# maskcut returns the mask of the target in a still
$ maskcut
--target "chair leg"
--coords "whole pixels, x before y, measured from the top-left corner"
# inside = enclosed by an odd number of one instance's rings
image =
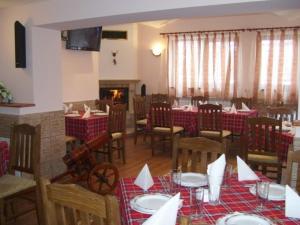
[[[42,205],[43,206],[42,202],[41,193],[39,187],[37,186],[35,190],[36,194],[36,199],[35,204],[37,217],[37,221],[38,225],[45,225],[45,220],[43,216],[44,216],[43,209]]]
[[[6,223],[6,218],[4,212],[4,199],[0,198],[0,225],[5,225]]]
[[[126,160],[125,149],[125,140],[126,139],[122,138],[121,148],[123,161],[123,164],[126,164]]]
[[[277,168],[278,172],[277,170],[277,183],[280,184],[281,183],[282,173],[282,169],[281,165],[278,165]]]
[[[112,162],[112,146],[113,144],[111,139],[108,145],[108,160],[111,164]]]
[[[121,147],[122,149],[121,145],[122,147],[121,139],[117,139],[116,143],[117,141],[117,143],[118,158],[120,159],[121,157]]]
[[[134,139],[134,143],[136,146],[137,142],[137,138],[138,134],[137,131],[138,133],[137,128],[135,128]]]

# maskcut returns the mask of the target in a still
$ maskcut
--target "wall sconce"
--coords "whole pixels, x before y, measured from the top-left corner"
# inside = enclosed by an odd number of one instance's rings
[[[118,52],[119,52],[117,49],[116,51],[112,51],[113,60],[113,64],[116,65],[117,63],[116,57]]]
[[[162,52],[162,47],[161,43],[157,43],[153,45],[151,49],[153,55],[156,56],[160,56]]]

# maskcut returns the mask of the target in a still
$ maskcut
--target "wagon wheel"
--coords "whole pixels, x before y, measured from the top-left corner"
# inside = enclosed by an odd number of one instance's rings
[[[119,175],[118,170],[114,165],[110,164],[96,164],[93,169],[90,171],[88,179],[88,185],[91,191],[101,194],[107,194],[112,193],[115,188],[117,184],[119,179]]]

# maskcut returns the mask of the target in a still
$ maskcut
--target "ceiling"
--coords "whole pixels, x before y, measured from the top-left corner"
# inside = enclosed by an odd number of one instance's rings
[[[12,7],[13,6],[24,4],[35,2],[45,1],[43,0],[0,0],[0,8]]]

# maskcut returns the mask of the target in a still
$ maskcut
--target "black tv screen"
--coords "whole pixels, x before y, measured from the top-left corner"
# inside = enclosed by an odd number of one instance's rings
[[[25,27],[18,21],[16,21],[14,25],[15,33],[15,62],[16,68],[26,68],[26,44],[25,31]]]
[[[78,50],[95,51],[99,51],[100,49],[100,43],[101,39],[102,27],[92,27],[94,28],[89,28],[70,30],[67,33],[66,49]]]

